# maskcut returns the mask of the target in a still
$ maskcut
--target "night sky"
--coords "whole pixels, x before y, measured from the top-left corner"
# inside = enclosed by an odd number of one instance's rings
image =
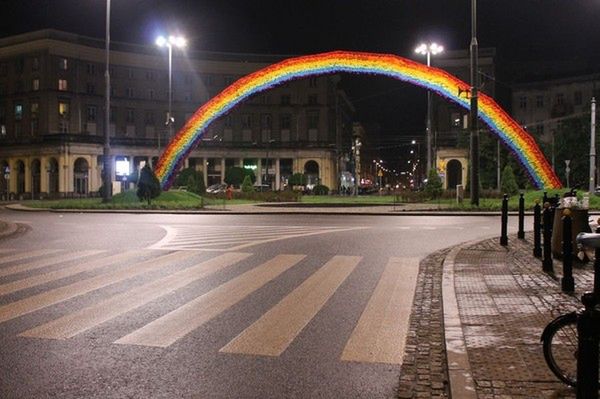
[[[437,41],[449,49],[467,49],[470,42],[470,0],[307,0],[301,1],[287,0],[112,0],[111,27],[111,40],[151,44],[159,33],[179,32],[187,37],[192,49],[231,52],[243,52],[294,55],[315,53],[340,49],[391,53],[413,58],[416,44],[422,41]],[[566,62],[581,62],[589,73],[590,66],[600,72],[600,0],[478,0],[478,39],[480,47],[496,47],[499,57],[508,64],[519,66],[521,62],[542,61],[549,63]],[[367,123],[379,123],[384,136],[421,134],[424,129],[426,96],[424,90],[387,79],[368,77],[346,77],[343,83],[358,110],[357,119]],[[0,0],[0,37],[48,27],[100,38],[105,34],[105,0]]]

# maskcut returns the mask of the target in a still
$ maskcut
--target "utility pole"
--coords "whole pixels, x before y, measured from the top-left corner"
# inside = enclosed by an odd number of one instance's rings
[[[479,142],[478,119],[478,45],[476,35],[476,0],[471,0],[471,28],[472,34],[470,48],[470,70],[471,84],[470,107],[470,158],[471,168],[470,191],[471,204],[479,207]]]
[[[591,142],[590,149],[590,160],[589,183],[589,193],[592,194],[595,190],[595,183],[596,161],[595,136],[595,122],[596,104],[595,99],[596,98],[592,97],[591,104],[591,127],[590,138]]]

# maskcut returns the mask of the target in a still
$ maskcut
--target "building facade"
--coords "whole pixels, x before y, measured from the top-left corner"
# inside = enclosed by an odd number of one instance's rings
[[[0,169],[0,195],[9,194],[16,198],[58,197],[76,195],[93,195],[101,187],[105,113],[104,84],[105,58],[104,41],[53,30],[44,30],[0,39]],[[354,109],[342,91],[338,89],[339,76],[327,75],[289,82],[251,98],[211,125],[199,145],[186,160],[186,165],[203,172],[206,185],[223,182],[227,167],[240,166],[254,170],[258,183],[268,184],[274,189],[283,189],[290,175],[297,172],[306,173],[313,184],[318,182],[337,190],[340,175],[347,167],[343,160],[352,143],[352,120]],[[169,133],[165,125],[168,107],[168,65],[166,51],[155,46],[144,46],[122,43],[111,43],[110,62],[111,92],[110,135],[113,181],[132,179],[141,162],[155,163],[169,139]],[[239,78],[280,60],[285,57],[240,54],[181,52],[174,48],[172,74],[172,113],[175,133],[200,106]]]

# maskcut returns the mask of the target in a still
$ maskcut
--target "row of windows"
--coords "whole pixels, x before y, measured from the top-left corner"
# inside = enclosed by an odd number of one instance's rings
[[[25,71],[25,57],[18,57],[14,62],[14,67],[15,73],[20,74]],[[40,57],[30,57],[31,64],[30,65],[31,71],[39,71],[41,63],[40,62]],[[60,57],[57,62],[58,69],[65,71],[69,69],[69,63],[67,58]],[[9,64],[3,61],[0,65],[0,76],[7,76],[9,69]]]
[[[545,104],[545,99],[544,95],[535,95],[535,108],[544,108]],[[577,106],[582,105],[582,91],[575,91],[573,94],[573,104]],[[565,97],[564,93],[556,93],[554,100],[554,104],[559,105],[563,105],[565,102]],[[525,110],[528,106],[528,96],[519,96],[519,108]]]
[[[307,120],[307,128],[314,129],[318,128],[320,116],[320,112],[316,110],[306,112]],[[58,113],[61,119],[70,119],[70,102],[67,100],[59,100],[58,105]],[[249,129],[253,127],[256,115],[245,113],[240,115],[239,119],[240,125],[243,129]],[[264,114],[258,115],[259,127],[266,130],[272,129],[273,125],[273,119],[272,114]],[[98,117],[98,106],[89,104],[86,108],[86,122],[96,122]],[[280,129],[291,129],[292,123],[292,114],[284,113],[279,116],[279,125]],[[24,104],[19,102],[14,104],[14,120],[19,121],[23,119],[24,113]],[[155,116],[156,112],[152,110],[144,110],[144,123],[148,125],[154,125],[156,122]],[[132,108],[125,108],[126,123],[135,123],[136,119],[136,110]],[[39,119],[39,102],[35,101],[30,103],[30,107],[31,119]],[[231,114],[224,118],[224,127],[231,128],[234,124],[234,118]],[[114,122],[117,118],[118,109],[115,107],[111,107],[110,121]],[[0,107],[0,123],[5,123],[6,117],[4,107]],[[167,121],[167,111],[165,111],[163,120]],[[190,117],[189,113],[186,118]]]

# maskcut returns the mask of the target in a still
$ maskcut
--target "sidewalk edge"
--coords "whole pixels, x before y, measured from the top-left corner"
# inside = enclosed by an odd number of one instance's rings
[[[472,374],[461,323],[454,285],[454,265],[457,254],[463,249],[479,241],[479,240],[465,243],[453,248],[447,255],[443,262],[442,293],[442,297],[444,321],[444,331],[447,359],[450,394],[451,398],[472,399],[477,399],[477,395],[475,385]]]

